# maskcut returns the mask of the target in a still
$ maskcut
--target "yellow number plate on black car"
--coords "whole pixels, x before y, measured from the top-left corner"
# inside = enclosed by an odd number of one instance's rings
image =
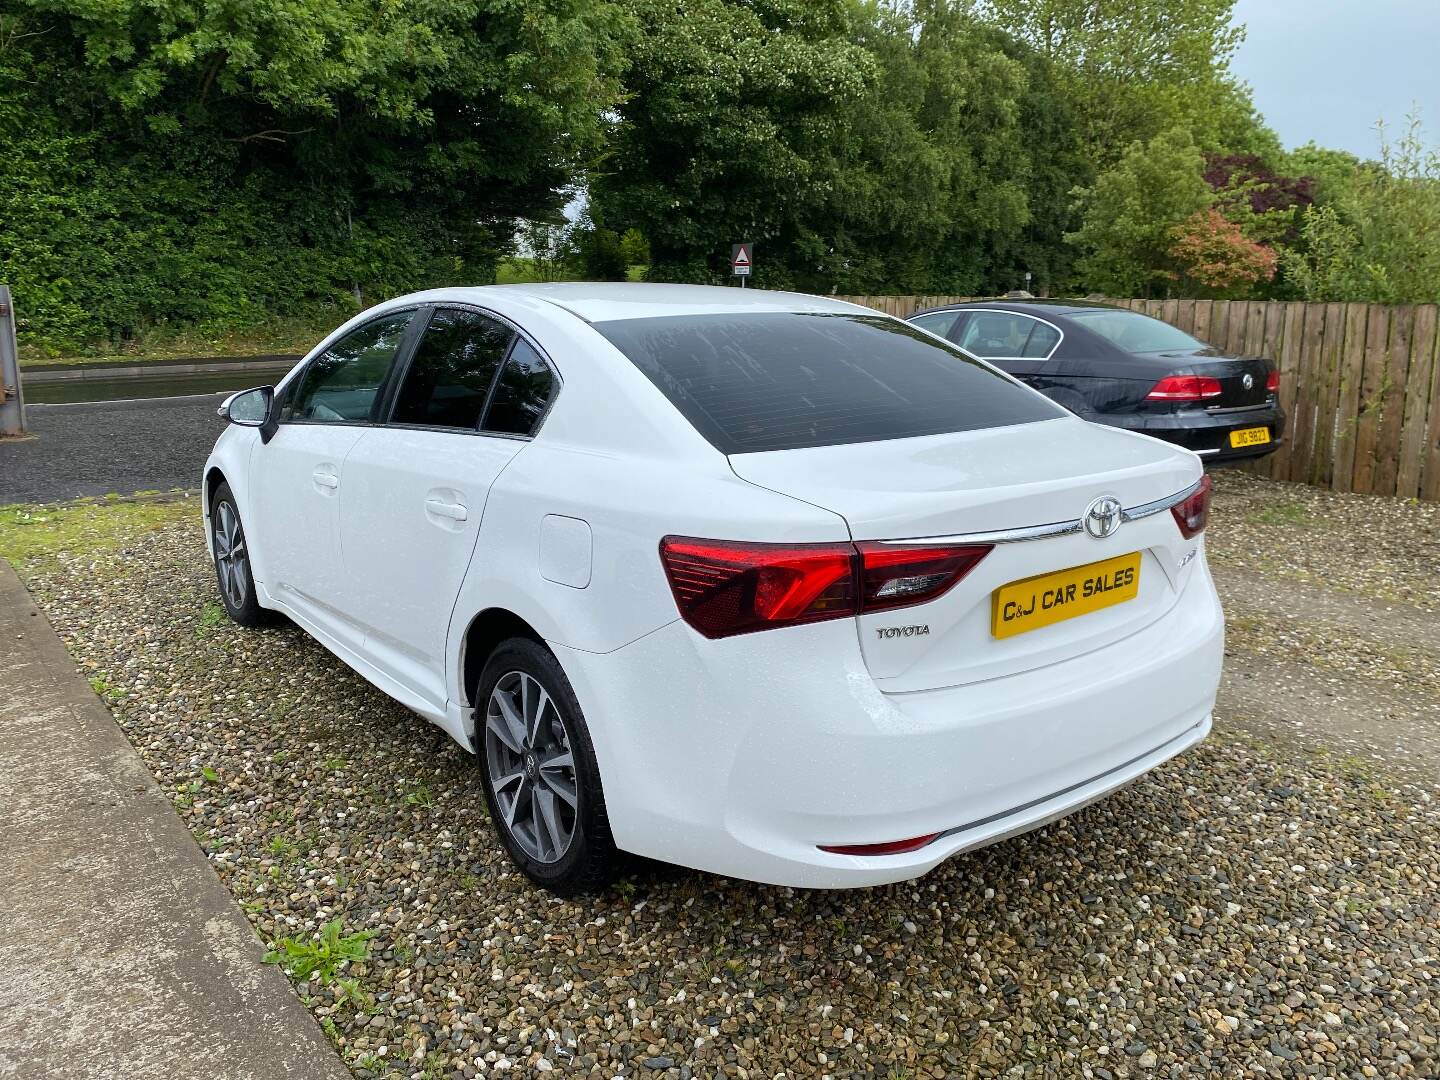
[[[1270,430],[1266,427],[1250,428],[1231,431],[1229,438],[1231,448],[1237,448],[1267,444],[1271,441]]]
[[[1137,596],[1141,553],[1130,554],[1010,583],[996,589],[992,596],[992,635],[997,638],[1006,638],[1130,600]]]

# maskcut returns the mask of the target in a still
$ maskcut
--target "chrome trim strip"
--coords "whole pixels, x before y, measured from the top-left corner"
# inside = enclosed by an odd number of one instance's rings
[[[1082,528],[1082,520],[1077,518],[1072,520],[1014,529],[951,535],[889,540],[882,543],[899,546],[943,543],[948,544],[1000,544],[1048,538],[1080,532]]]
[[[1123,510],[1122,515],[1122,522],[1128,522],[1151,516],[1171,508],[1197,492],[1203,483],[1203,479],[1196,482],[1180,492],[1151,502]]]
[[[1220,448],[1210,448],[1191,451],[1198,456],[1204,456],[1220,453]]]
[[[1204,411],[1210,415],[1230,415],[1251,412],[1267,411],[1275,408],[1277,403],[1272,399],[1267,399],[1264,403],[1227,407],[1206,407]]]
[[[1015,529],[881,541],[887,545],[902,546],[940,544],[1001,544],[1051,538],[1081,532],[1083,527],[1082,519],[1077,519]],[[1198,491],[1203,479],[1176,493],[1151,502],[1122,510],[1122,521],[1127,522],[1142,519],[1169,509]]]

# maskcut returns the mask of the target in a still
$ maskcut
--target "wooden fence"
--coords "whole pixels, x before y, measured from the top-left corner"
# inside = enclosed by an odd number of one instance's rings
[[[1440,322],[1435,305],[1388,306],[1353,303],[1314,303],[1267,301],[1119,300],[1112,302],[1162,319],[1223,350],[1269,358],[1281,370],[1280,397],[1288,422],[1283,446],[1254,466],[1260,474],[1348,491],[1440,501]],[[964,298],[931,296],[855,296],[843,298],[903,317],[918,309],[958,301]]]

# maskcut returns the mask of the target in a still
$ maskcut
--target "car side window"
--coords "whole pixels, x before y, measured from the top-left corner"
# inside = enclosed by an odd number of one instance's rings
[[[1048,357],[1060,340],[1060,333],[1055,327],[1037,320],[1032,320],[1033,324],[1030,335],[1020,355],[1026,358],[1038,358],[1042,359]]]
[[[408,425],[476,429],[500,364],[515,333],[501,322],[474,311],[444,308],[436,310],[419,342],[399,390],[390,422]]]
[[[498,433],[528,435],[533,433],[553,394],[555,381],[553,373],[539,353],[522,338],[518,338],[499,377],[488,413],[483,424],[484,430]]]
[[[414,314],[408,311],[374,320],[349,333],[310,363],[302,374],[294,390],[287,394],[282,417],[284,421],[315,423],[354,423],[370,421],[381,389]]]
[[[993,358],[1045,358],[1058,342],[1060,335],[1053,327],[1037,319],[1016,313],[996,311],[976,311],[972,315],[958,343],[963,348],[980,357]]]
[[[917,316],[909,320],[913,324],[929,332],[941,337],[947,337],[962,312],[956,311],[943,311]]]

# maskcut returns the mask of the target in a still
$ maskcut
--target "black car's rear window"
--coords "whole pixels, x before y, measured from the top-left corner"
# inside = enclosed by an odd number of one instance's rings
[[[633,362],[717,450],[730,454],[907,438],[1047,420],[1063,414],[1057,406],[1006,379],[959,350],[905,323],[875,315],[766,312],[655,317],[597,323],[594,327]]]

